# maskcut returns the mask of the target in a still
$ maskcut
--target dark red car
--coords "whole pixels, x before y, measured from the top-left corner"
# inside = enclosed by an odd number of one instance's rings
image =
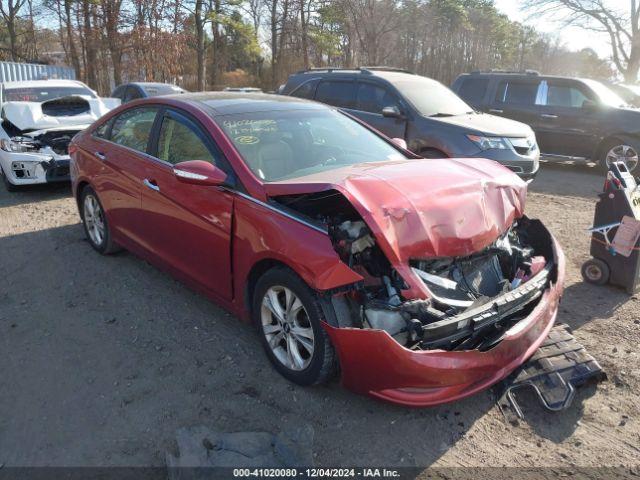
[[[269,359],[283,376],[304,386],[326,381],[339,371],[344,385],[353,390],[404,405],[427,406],[462,398],[494,384],[528,359],[544,339],[555,321],[564,278],[564,258],[559,246],[542,224],[523,215],[527,185],[499,163],[474,159],[426,160],[417,157],[366,126],[330,107],[290,97],[262,95],[203,93],[140,100],[114,110],[75,138],[71,146],[73,189],[89,241],[103,255],[122,247],[164,268],[240,317],[255,322]]]

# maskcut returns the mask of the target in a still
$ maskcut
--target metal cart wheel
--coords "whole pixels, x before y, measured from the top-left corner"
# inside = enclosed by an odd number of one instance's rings
[[[586,282],[596,285],[604,285],[608,283],[610,276],[610,269],[606,262],[599,259],[590,259],[584,263],[581,269],[582,276]]]

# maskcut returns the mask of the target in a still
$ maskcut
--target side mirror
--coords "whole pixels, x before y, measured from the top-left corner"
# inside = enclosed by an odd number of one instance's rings
[[[387,106],[382,109],[382,113],[383,117],[390,118],[402,118],[403,116],[402,112],[400,110],[397,106]]]
[[[173,172],[179,181],[190,184],[209,186],[218,186],[225,183],[227,176],[222,170],[209,162],[198,160],[192,160],[179,163],[174,166]]]
[[[595,111],[598,107],[598,103],[592,100],[586,99],[588,100],[584,100],[582,105],[582,109],[589,111]]]
[[[408,149],[408,146],[406,142],[403,138],[392,138],[391,141],[398,146],[403,149],[406,150]]]

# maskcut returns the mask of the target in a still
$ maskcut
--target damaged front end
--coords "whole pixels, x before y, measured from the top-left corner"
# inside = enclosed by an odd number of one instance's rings
[[[271,196],[271,200],[280,208],[323,226],[341,260],[364,278],[363,282],[332,292],[325,292],[333,308],[327,310],[328,324],[326,328],[340,356],[343,383],[353,390],[373,395],[397,403],[416,406],[434,405],[470,395],[501,380],[533,354],[553,325],[562,291],[564,260],[560,248],[541,222],[519,215],[491,241],[470,253],[449,256],[415,255],[399,260],[401,255],[391,256],[383,251],[379,225],[362,215],[342,191],[332,189],[313,193]],[[389,221],[400,223],[409,220],[395,217]]]
[[[7,139],[0,140],[0,148],[5,153],[0,157],[3,161],[3,171],[11,173],[13,183],[43,183],[69,180],[69,160],[68,147],[72,137],[80,131],[79,129],[68,129],[60,130],[56,129],[49,131],[21,132]]]
[[[88,99],[81,96],[72,95],[39,103],[17,101],[7,102],[3,105],[1,126],[3,134],[0,139],[0,162],[2,169],[12,183],[16,185],[69,181],[70,177],[69,166],[70,159],[68,149],[72,138],[108,110],[98,99]]]

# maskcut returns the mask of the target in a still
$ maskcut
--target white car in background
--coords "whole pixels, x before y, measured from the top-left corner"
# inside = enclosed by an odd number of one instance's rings
[[[110,99],[101,99],[87,85],[75,80],[26,80],[0,83],[0,169],[5,185],[9,191],[14,191],[23,185],[38,184],[53,182],[69,181],[69,164],[68,145],[73,136],[87,127],[119,103]]]

